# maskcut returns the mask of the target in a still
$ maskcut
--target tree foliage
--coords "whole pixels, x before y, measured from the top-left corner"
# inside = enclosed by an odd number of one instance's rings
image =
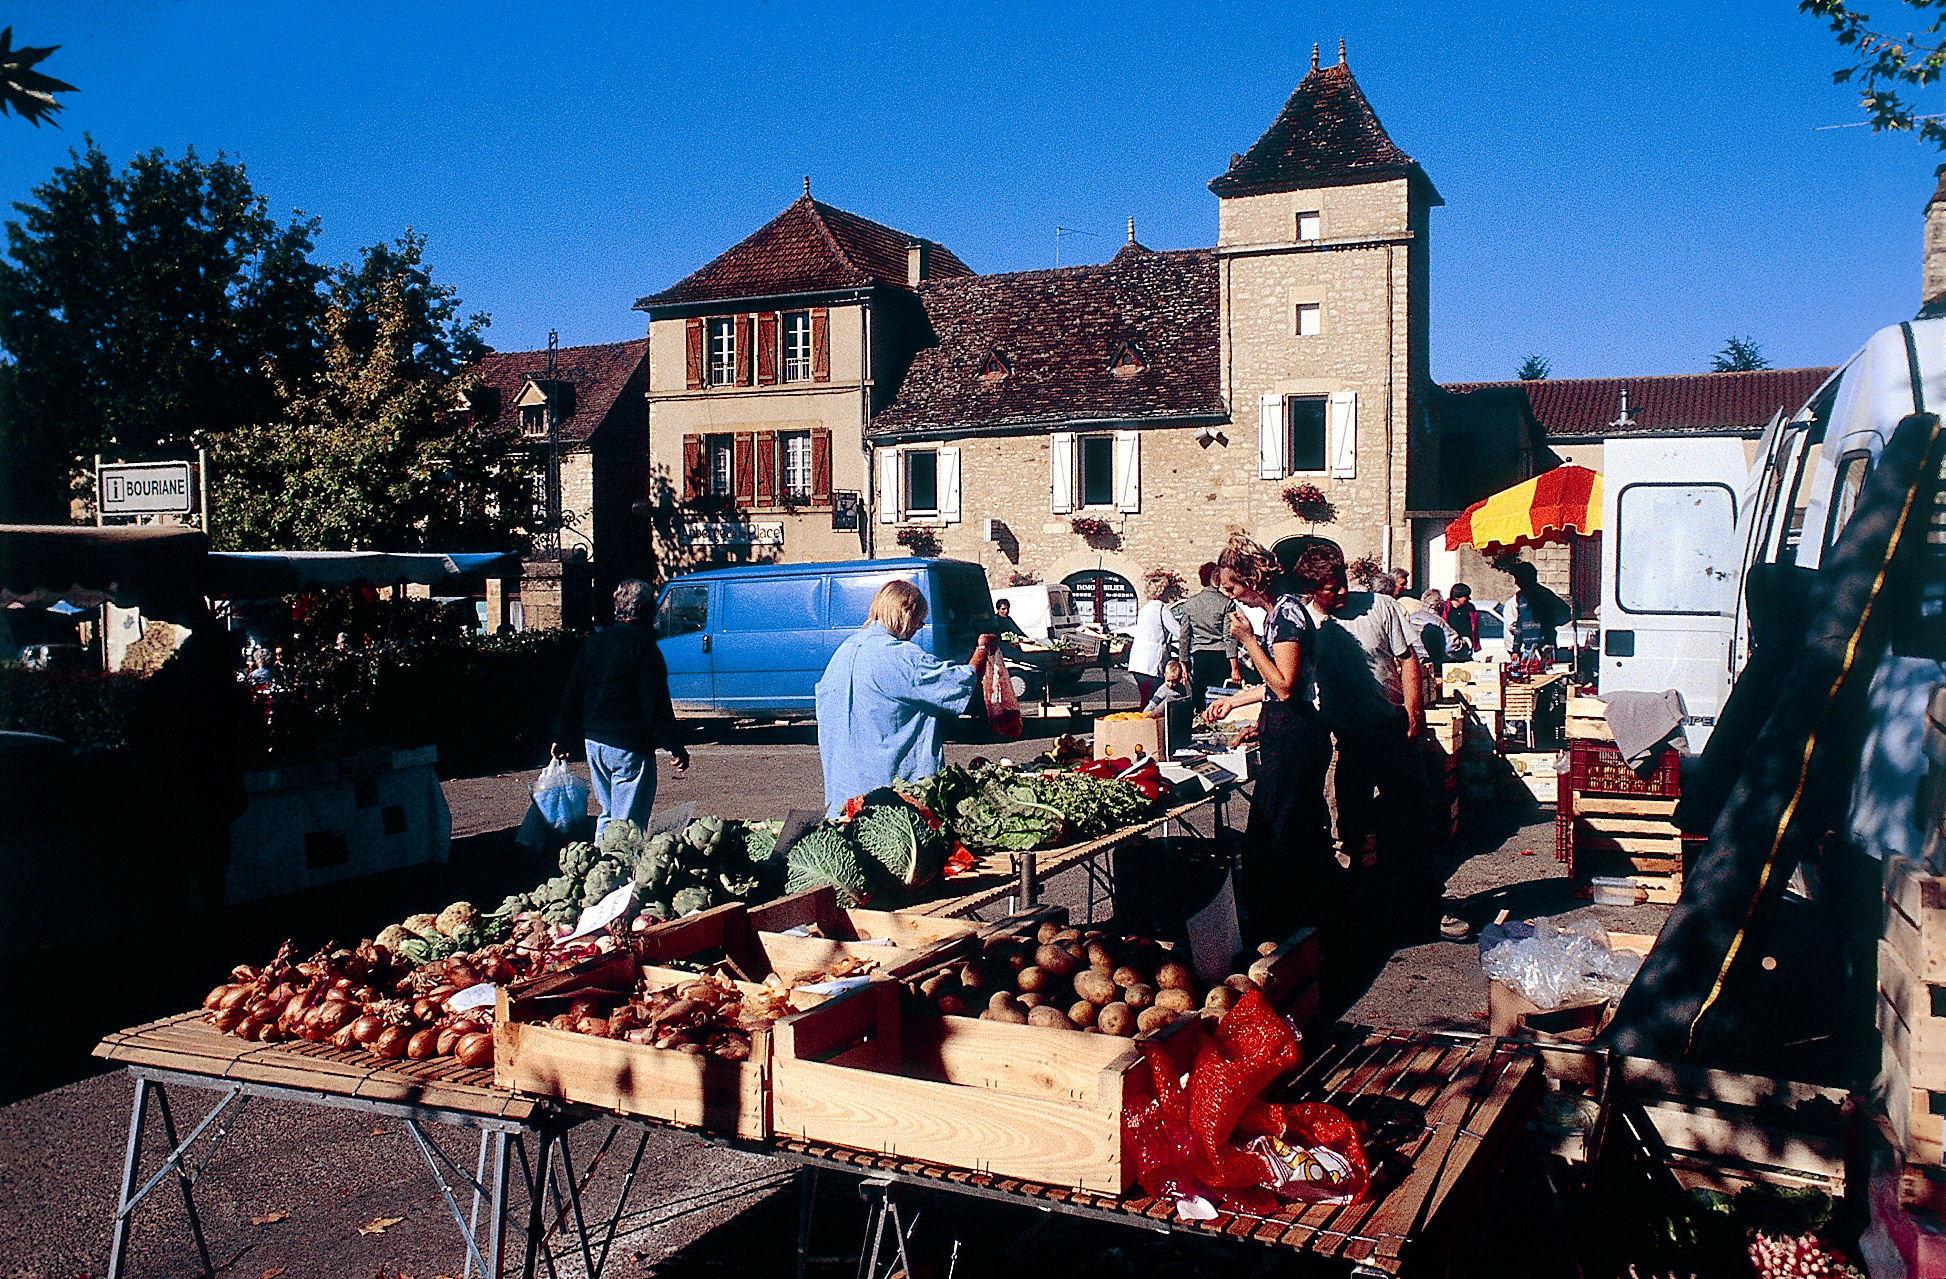
[[[479,320],[426,324],[452,300],[449,291],[429,286],[417,269],[416,243],[390,274],[346,271],[335,285],[324,317],[325,347],[319,372],[290,378],[272,367],[282,409],[275,419],[231,428],[210,437],[216,544],[241,548],[516,550],[526,531],[531,481],[526,469],[466,416],[449,413],[454,395],[469,384],[447,378],[448,366],[479,346]]]
[[[278,398],[264,369],[270,362],[293,371],[314,366],[318,348],[316,321],[327,271],[310,260],[317,223],[299,216],[280,226],[251,188],[242,165],[220,155],[206,163],[191,150],[173,162],[158,149],[138,156],[118,173],[91,138],[84,151],[34,189],[32,201],[14,204],[21,220],[7,222],[7,258],[0,262],[0,344],[10,361],[0,382],[1,466],[10,482],[4,509],[17,517],[63,518],[74,460],[98,451],[140,456],[205,431],[274,417]]]
[[[1537,353],[1528,355],[1522,362],[1516,372],[1516,379],[1523,381],[1547,379],[1550,373],[1550,362]]]
[[[1724,348],[1713,358],[1712,372],[1733,372],[1763,370],[1771,367],[1760,346],[1754,339],[1731,335],[1726,341]]]
[[[1946,0],[1902,0],[1910,21],[1932,16],[1926,25],[1898,33],[1895,27],[1874,26],[1872,17],[1841,0],[1800,0],[1799,11],[1824,19],[1840,46],[1854,52],[1854,65],[1833,72],[1833,83],[1858,85],[1861,103],[1875,131],[1912,132],[1935,147],[1946,149],[1946,124],[1921,112],[1910,94],[1937,83],[1946,64]]]
[[[73,86],[35,70],[35,66],[56,51],[60,46],[13,48],[10,26],[0,31],[0,115],[14,113],[36,127],[44,120],[60,127],[51,117],[66,106],[53,96],[58,93],[79,91]]]

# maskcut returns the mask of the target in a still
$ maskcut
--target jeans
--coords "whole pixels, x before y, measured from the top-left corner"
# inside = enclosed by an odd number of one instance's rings
[[[596,824],[597,840],[610,820],[626,819],[639,827],[646,828],[656,791],[657,778],[653,750],[641,753],[619,749],[590,739],[584,739],[594,795],[602,810]]]

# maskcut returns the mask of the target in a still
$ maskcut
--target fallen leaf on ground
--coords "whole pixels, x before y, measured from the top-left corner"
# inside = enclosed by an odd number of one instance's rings
[[[368,1134],[372,1137],[380,1137],[390,1135],[389,1130],[384,1129],[382,1126],[375,1125]]]
[[[280,1266],[267,1268],[262,1274],[261,1279],[277,1279],[285,1273],[285,1268]]]
[[[254,1226],[258,1226],[280,1222],[288,1218],[288,1214],[283,1212],[271,1212],[261,1215],[252,1217],[249,1222]]]
[[[1536,850],[1530,848],[1518,850],[1517,856],[1531,856],[1536,855]]]
[[[357,1233],[364,1235],[374,1235],[383,1233],[391,1227],[403,1221],[404,1217],[397,1217],[389,1218],[377,1217],[367,1224],[357,1228]]]

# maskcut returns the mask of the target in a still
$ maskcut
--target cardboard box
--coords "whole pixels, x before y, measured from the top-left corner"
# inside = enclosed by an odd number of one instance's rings
[[[1095,759],[1131,759],[1139,753],[1160,760],[1169,758],[1165,720],[1145,718],[1129,720],[1098,720],[1095,726],[1094,755]]]

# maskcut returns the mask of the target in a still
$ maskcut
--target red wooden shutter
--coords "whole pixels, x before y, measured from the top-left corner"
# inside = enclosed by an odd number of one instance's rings
[[[831,454],[831,433],[829,429],[819,428],[810,431],[811,457],[811,497],[814,502],[829,505],[832,499]]]
[[[685,349],[686,385],[688,389],[697,389],[703,385],[704,322],[699,317],[685,321]]]
[[[734,434],[732,493],[737,500],[750,501],[754,497],[753,435],[747,431]]]
[[[736,384],[742,386],[752,385],[753,316],[743,313],[735,318],[735,374]]]
[[[778,382],[779,315],[775,312],[759,313],[757,321],[757,339],[756,352],[757,382],[763,386]]]
[[[683,439],[682,500],[687,503],[696,500],[706,489],[706,478],[703,473],[703,440],[700,434],[684,434]]]
[[[771,506],[777,504],[778,484],[778,463],[777,432],[767,430],[755,432],[755,483],[756,501],[759,506]]]
[[[829,308],[813,308],[811,314],[812,377],[814,381],[828,382],[831,376],[829,332]]]

